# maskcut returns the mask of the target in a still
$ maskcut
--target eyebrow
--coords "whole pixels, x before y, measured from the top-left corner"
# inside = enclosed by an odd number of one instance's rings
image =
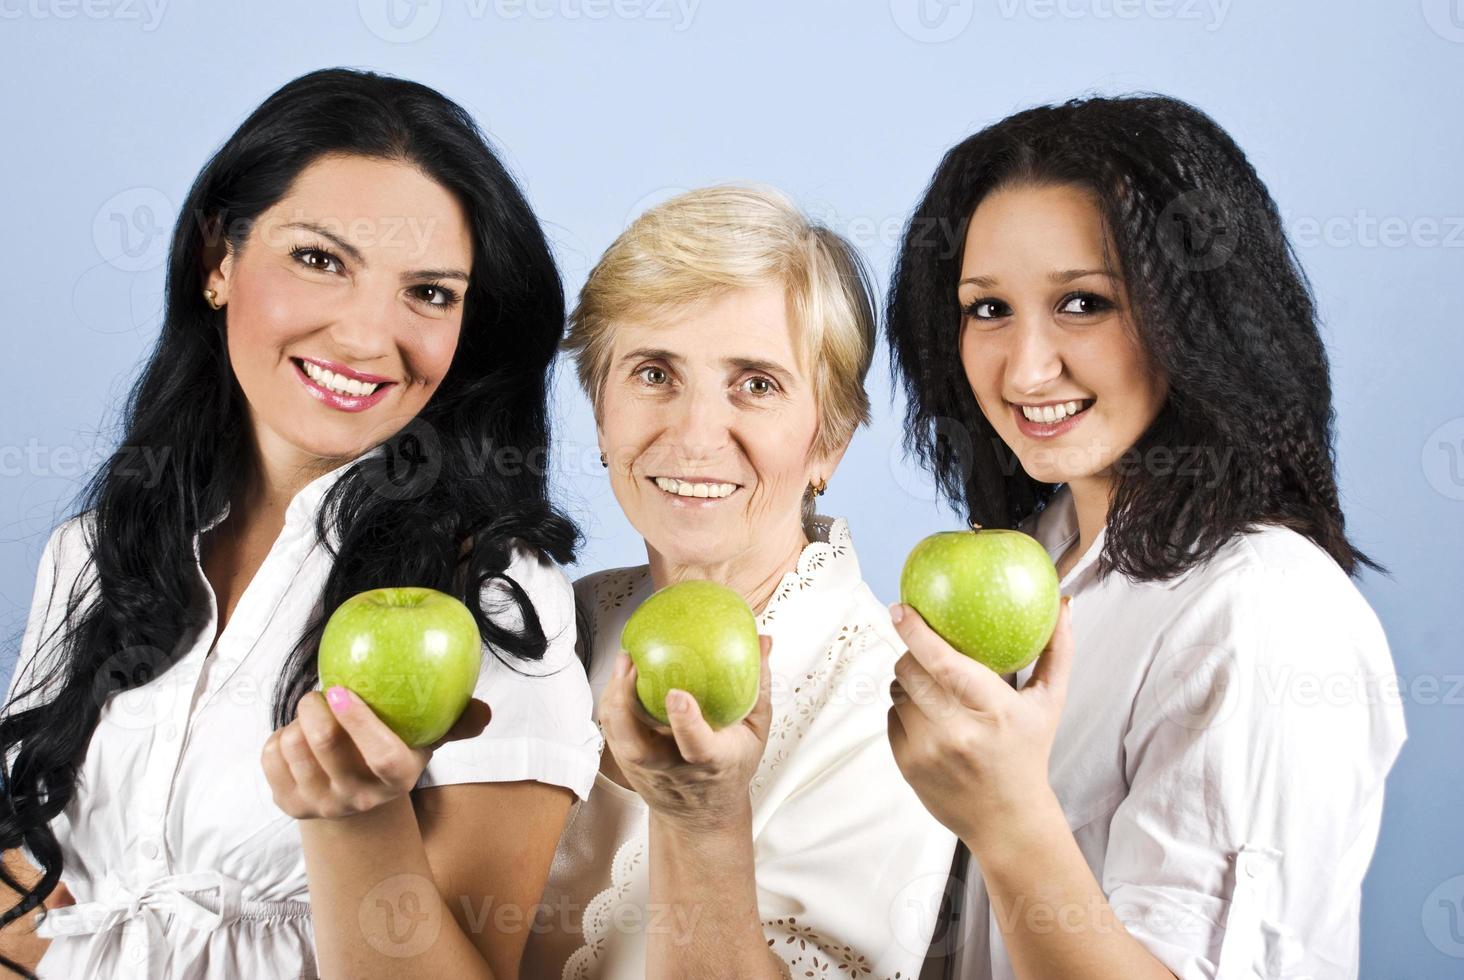
[[[722,363],[726,366],[745,371],[753,371],[771,374],[786,382],[792,380],[792,374],[775,362],[762,358],[743,356],[723,358]],[[684,364],[684,358],[665,349],[643,347],[628,352],[619,359],[618,364],[636,360],[663,360],[674,365]]]
[[[355,263],[363,265],[367,264],[360,250],[325,227],[311,222],[299,221],[289,223],[284,227],[309,231],[330,241]],[[466,283],[471,282],[467,271],[447,268],[445,269],[424,269],[403,273],[401,277],[404,282],[421,282],[446,279],[456,279]]]
[[[1113,273],[1104,269],[1071,269],[1055,271],[1048,274],[1048,280],[1055,284],[1064,284],[1088,276],[1098,275],[1113,279],[1119,278]],[[958,285],[971,284],[983,289],[997,288],[997,281],[994,277],[984,276],[973,276],[961,280]]]

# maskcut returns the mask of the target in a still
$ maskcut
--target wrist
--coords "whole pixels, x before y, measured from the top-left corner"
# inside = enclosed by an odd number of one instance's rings
[[[1071,833],[1060,802],[1046,781],[1028,796],[1009,800],[995,807],[984,807],[979,824],[966,829],[960,837],[985,874],[994,873],[1029,860],[1031,854],[1049,845],[1056,835]]]
[[[652,809],[650,813],[651,830],[667,842],[684,850],[722,850],[751,840],[751,806],[749,801],[743,805],[726,808],[708,808],[700,812],[677,813]]]

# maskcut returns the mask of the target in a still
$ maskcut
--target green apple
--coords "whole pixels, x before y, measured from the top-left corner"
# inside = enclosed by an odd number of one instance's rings
[[[921,540],[908,555],[900,578],[900,600],[915,609],[933,630],[957,650],[1002,674],[1017,671],[1031,663],[1044,649],[1052,635],[1059,613],[1059,579],[1053,563],[1042,545],[1023,531],[974,528],[970,530],[936,533]]]
[[[734,590],[709,581],[691,580],[667,586],[653,593],[631,614],[621,634],[621,646],[629,655],[637,671],[636,687],[640,702],[651,717],[663,725],[670,724],[664,700],[671,688],[686,691],[695,698],[706,721],[714,730],[740,722],[755,705],[759,691],[761,656],[756,620],[746,601]]]
[[[355,692],[404,742],[415,748],[433,743],[447,732],[463,712],[478,682],[482,655],[480,634],[471,611],[459,599],[426,587],[387,587],[362,592],[341,603],[327,622],[319,647],[318,665],[323,691],[340,684]]]

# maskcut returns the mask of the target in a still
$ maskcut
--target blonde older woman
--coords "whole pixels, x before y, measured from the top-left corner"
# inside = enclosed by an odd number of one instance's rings
[[[582,640],[607,748],[592,794],[575,808],[561,841],[524,963],[525,976],[576,978],[851,976],[914,977],[924,956],[956,840],[928,814],[900,775],[885,736],[893,664],[903,650],[885,607],[864,583],[845,520],[815,515],[813,506],[869,409],[862,383],[872,357],[874,314],[869,284],[854,250],[836,234],[811,224],[779,193],[723,185],[681,195],[646,212],[607,250],[584,286],[567,341],[595,411],[602,455],[616,499],[645,541],[648,564],[593,573],[575,584],[588,629]],[[764,643],[763,691],[751,715],[739,725],[713,732],[690,697],[669,706],[670,730],[652,730],[633,711],[635,671],[618,643],[627,616],[656,589],[687,579],[709,579],[736,589],[753,608]]]

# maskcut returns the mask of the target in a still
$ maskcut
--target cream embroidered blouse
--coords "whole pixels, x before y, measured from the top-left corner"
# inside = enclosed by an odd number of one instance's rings
[[[758,905],[769,944],[796,977],[912,978],[917,974],[931,935],[956,838],[929,815],[899,772],[887,741],[886,716],[894,662],[904,649],[882,604],[863,581],[845,520],[816,516],[805,529],[810,539],[793,571],[786,572],[758,621],[759,631],[772,637],[772,721],[769,742],[751,786]],[[652,929],[688,930],[696,917],[686,909],[648,909],[648,808],[636,793],[599,774],[588,798],[576,805],[559,846],[523,967],[524,976],[581,980],[645,980],[646,938]],[[589,618],[591,686],[597,702],[611,672],[625,620],[653,590],[647,565],[596,572],[576,582],[576,596]]]

